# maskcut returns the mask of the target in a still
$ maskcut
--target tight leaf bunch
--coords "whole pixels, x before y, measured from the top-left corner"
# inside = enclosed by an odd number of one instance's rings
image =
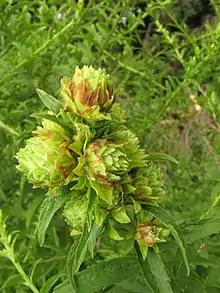
[[[67,222],[71,227],[71,235],[77,235],[83,233],[84,229],[91,229],[94,224],[100,227],[100,233],[105,233],[114,240],[132,239],[137,241],[143,256],[146,257],[148,247],[152,247],[157,251],[159,242],[163,242],[168,233],[166,229],[158,227],[158,223],[150,215],[147,210],[147,205],[157,205],[163,193],[160,170],[155,167],[149,158],[140,147],[138,139],[126,126],[126,114],[115,101],[117,93],[112,87],[109,76],[102,68],[97,70],[92,67],[85,66],[81,69],[76,67],[73,78],[63,78],[61,82],[60,97],[59,101],[41,90],[37,90],[40,97],[49,110],[46,114],[35,115],[43,119],[42,126],[37,128],[34,132],[35,136],[29,139],[25,147],[18,152],[17,157],[19,162],[18,169],[22,171],[36,188],[48,188],[48,196],[64,188],[68,191],[69,196],[63,208],[63,214]]]

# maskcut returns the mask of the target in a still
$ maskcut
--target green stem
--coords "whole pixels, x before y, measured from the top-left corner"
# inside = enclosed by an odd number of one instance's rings
[[[0,129],[2,129],[11,134],[17,136],[19,136],[19,134],[13,129],[7,125],[5,124],[1,121],[0,122]]]
[[[21,276],[24,280],[25,281],[25,285],[31,289],[33,293],[39,293],[39,291],[32,282],[23,269],[20,264],[15,261],[15,259],[11,259],[10,257],[10,259],[17,270]]]
[[[7,235],[6,226],[5,222],[2,218],[2,214],[0,209],[0,244],[1,242],[4,246],[6,248],[2,251],[4,251],[6,257],[12,262],[14,266],[17,270],[25,282],[25,285],[30,288],[33,293],[40,293],[38,289],[35,286],[32,281],[25,272],[19,262],[17,262],[15,258],[14,247],[16,239],[16,235],[13,240],[13,242],[11,238],[12,236],[11,235]]]

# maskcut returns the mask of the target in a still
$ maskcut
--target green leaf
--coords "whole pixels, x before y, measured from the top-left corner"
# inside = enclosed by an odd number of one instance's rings
[[[82,176],[80,177],[79,178],[79,179],[76,185],[75,185],[70,189],[73,190],[81,190],[85,187],[86,181],[86,176]]]
[[[72,136],[75,132],[76,131],[75,128],[72,128],[70,127],[66,124],[62,122],[59,118],[54,115],[41,113],[35,113],[30,116],[33,117],[47,120],[51,121],[55,123],[64,129],[67,133],[68,134],[72,137]]]
[[[20,284],[24,284],[24,282],[20,275],[18,274],[14,274],[16,275],[9,276],[7,280],[4,283],[2,287],[4,289],[6,289],[8,287],[14,287],[16,285]]]
[[[129,184],[125,183],[127,184],[123,184],[123,189],[126,194],[134,194],[136,189],[133,185]]]
[[[89,201],[87,211],[87,220],[88,230],[92,230],[91,229],[94,223],[93,218],[94,207],[95,191],[91,188],[89,187],[87,191],[86,196],[87,197]]]
[[[106,218],[106,216],[107,216],[105,212],[100,209],[98,209],[100,208],[96,206],[95,209],[95,223],[100,227],[101,227],[103,223]]]
[[[118,233],[109,222],[106,230],[107,235],[114,240],[119,241],[123,240],[124,238],[119,235]]]
[[[49,110],[55,114],[57,114],[59,113],[61,108],[63,108],[63,104],[52,96],[48,94],[42,90],[40,89],[36,89],[37,93],[42,101]]]
[[[94,265],[83,271],[78,273],[75,277],[77,288],[77,293],[93,293],[117,283],[129,278],[137,272],[140,272],[138,265],[137,258],[135,257],[125,257],[123,258],[117,258],[112,260],[99,262],[98,264]],[[148,287],[146,287],[146,292],[148,292]]]
[[[99,230],[96,224],[94,224],[92,228],[92,229],[88,232],[87,228],[83,229],[86,230],[83,234],[80,240],[80,242],[77,248],[74,261],[75,261],[75,272],[79,272],[78,271],[81,265],[84,260],[86,252],[87,252],[88,248],[93,249],[96,243],[96,240],[98,236]]]
[[[8,254],[7,251],[0,250],[0,257],[4,257],[8,258]]]
[[[153,153],[146,156],[147,161],[148,160],[154,161],[157,160],[161,160],[168,161],[172,162],[176,164],[179,164],[177,160],[172,157],[171,156],[164,153]]]
[[[100,227],[98,225],[94,224],[93,228],[92,237],[90,237],[88,244],[88,249],[90,253],[92,258],[94,257],[94,249],[95,251],[96,242],[98,235],[100,231]]]
[[[153,249],[149,249],[147,259],[146,261],[148,261],[151,271],[155,278],[160,293],[173,293],[173,291],[170,285],[170,280],[167,274],[163,263],[158,253],[156,253]]]
[[[190,232],[186,232],[184,236],[185,241],[189,244],[193,243],[198,240],[202,239],[212,234],[215,234],[219,232],[220,230],[220,218],[207,218],[209,219],[204,219],[190,226]]]
[[[17,136],[19,136],[19,133],[17,132],[12,128],[1,121],[0,122],[0,130],[2,130],[6,132],[7,133]]]
[[[76,167],[73,171],[74,173],[80,177],[80,176],[84,176],[84,169],[85,161],[86,163],[85,157],[79,157],[78,159],[78,163]]]
[[[113,288],[109,288],[111,289],[109,290],[104,291],[107,293],[134,293],[131,291],[118,286],[114,286]],[[144,292],[146,293],[146,291]]]
[[[82,156],[87,146],[89,140],[92,136],[91,130],[88,125],[77,123],[75,123],[76,131],[76,135],[74,136],[74,140],[70,146],[79,156]]]
[[[43,259],[39,258],[41,259],[36,260],[32,266],[31,267],[28,275],[29,275],[30,280],[33,281],[33,277],[36,269],[38,265],[41,261]]]
[[[135,240],[135,249],[137,254],[139,266],[141,271],[142,271],[143,276],[146,286],[150,287],[151,290],[155,293],[160,293],[159,289],[156,282],[155,277],[152,272],[148,262],[146,258],[145,261],[142,256],[142,254],[139,247],[138,243]]]
[[[126,223],[124,224],[131,222],[130,218],[129,217],[126,212],[126,207],[124,206],[122,206],[116,210],[115,209],[112,213],[112,215],[115,219],[117,221],[120,223]]]
[[[52,192],[47,193],[46,197],[43,202],[41,208],[38,223],[38,239],[40,246],[43,246],[45,238],[45,234],[51,220],[54,215],[64,204],[70,197],[69,193],[63,187]]]
[[[137,201],[135,201],[133,197],[131,197],[134,207],[136,215],[141,209],[141,204]]]
[[[113,189],[109,187],[106,187],[95,181],[90,180],[90,184],[92,188],[96,191],[97,195],[109,204],[112,204],[113,198],[114,198],[113,193]]]
[[[145,260],[147,256],[148,250],[148,246],[144,245],[141,245],[139,242],[139,246],[143,259]]]
[[[42,203],[42,201],[45,195],[43,194],[38,195],[37,197],[33,198],[33,200],[29,203],[27,207],[26,218],[26,227],[28,230],[31,224],[31,222],[33,218],[36,213],[36,211],[41,203]]]
[[[62,275],[65,275],[62,273],[60,273],[56,275],[49,278],[43,285],[40,291],[40,293],[48,293],[58,280]]]
[[[76,271],[76,260],[75,260],[77,256],[77,249],[80,243],[81,237],[77,235],[78,236],[74,237],[74,242],[71,247],[69,251],[66,264],[68,277],[71,288],[71,290],[75,290],[72,292],[76,292],[75,275]]]
[[[81,265],[84,260],[86,253],[88,249],[93,250],[94,246],[96,242],[95,241],[98,235],[99,229],[97,229],[97,225],[94,224],[91,230],[89,232],[87,226],[84,227],[84,230],[82,236],[77,238],[70,249],[67,260],[67,267],[68,277],[72,285],[73,289],[75,289],[75,275],[78,271]]]
[[[74,293],[74,292],[70,283],[68,280],[65,280],[64,282],[55,287],[55,290],[54,288],[53,293]]]
[[[207,277],[205,281],[205,283],[207,286],[219,288],[220,290],[220,279],[219,275],[220,267],[216,268],[211,268]]]
[[[143,205],[144,208],[154,217],[160,220],[169,230],[172,234],[176,241],[180,249],[187,271],[188,276],[190,272],[190,270],[186,252],[186,248],[184,240],[180,235],[182,235],[182,233],[179,228],[172,216],[168,214],[165,210],[158,206],[147,205]]]
[[[134,293],[154,293],[153,289],[148,285],[146,285],[145,281],[141,272],[142,271],[137,271],[137,273],[135,273],[128,279],[121,281],[123,282],[117,283],[117,287],[118,286],[124,289],[129,290]]]

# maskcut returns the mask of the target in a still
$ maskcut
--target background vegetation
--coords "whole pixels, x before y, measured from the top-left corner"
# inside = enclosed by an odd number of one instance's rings
[[[54,219],[47,234],[46,244],[40,249],[36,236],[38,209],[44,197],[44,191],[34,190],[17,170],[14,155],[30,136],[38,121],[29,115],[42,110],[42,106],[36,94],[36,87],[56,96],[61,76],[71,76],[76,65],[92,65],[96,67],[104,67],[112,77],[115,86],[125,88],[118,100],[127,111],[130,126],[140,139],[142,147],[146,148],[148,152],[157,151],[168,153],[179,161],[178,167],[170,163],[160,164],[164,172],[166,194],[163,205],[168,209],[180,224],[190,245],[189,258],[193,271],[188,278],[182,266],[178,267],[178,254],[173,262],[172,247],[162,249],[174,292],[199,292],[215,293],[220,292],[219,272],[220,268],[220,216],[218,204],[220,197],[220,125],[220,4],[219,0],[139,1],[71,1],[47,0],[20,1],[6,0],[0,2],[0,153],[1,164],[0,175],[0,204],[4,215],[8,217],[7,225],[9,231],[20,230],[15,247],[16,257],[40,289],[49,276],[57,276],[56,282],[64,269],[66,257],[71,243],[68,228],[58,213]],[[14,266],[5,258],[0,258],[0,292],[31,292],[23,286]]]

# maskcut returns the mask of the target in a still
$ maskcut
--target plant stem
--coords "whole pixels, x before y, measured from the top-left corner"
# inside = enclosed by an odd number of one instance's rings
[[[19,262],[17,262],[15,257],[14,248],[15,242],[17,237],[15,235],[15,237],[12,242],[11,235],[7,235],[5,221],[2,220],[2,216],[1,211],[0,209],[0,242],[4,245],[5,249],[3,250],[6,257],[12,262],[14,266],[17,270],[25,282],[25,285],[30,288],[33,293],[40,293],[38,289],[35,286],[32,281],[25,272]]]
[[[2,129],[11,134],[17,136],[19,136],[19,134],[13,129],[7,125],[5,124],[1,121],[0,122],[0,129]]]
[[[25,285],[31,289],[33,293],[39,293],[39,291],[32,282],[23,269],[20,264],[21,263],[16,262],[15,259],[11,259],[10,257],[10,259],[19,273],[21,275],[25,282]]]

